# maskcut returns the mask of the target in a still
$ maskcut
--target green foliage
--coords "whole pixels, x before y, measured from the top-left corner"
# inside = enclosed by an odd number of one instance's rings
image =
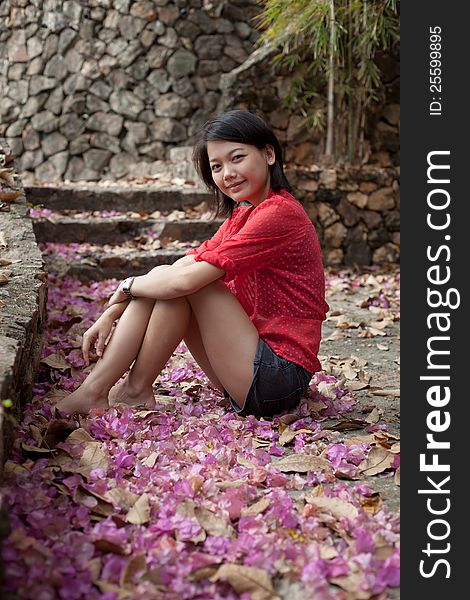
[[[284,99],[285,105],[305,116],[308,124],[314,129],[322,131],[332,127],[337,156],[351,160],[361,157],[361,144],[357,142],[363,137],[366,112],[371,103],[379,99],[382,86],[381,73],[376,61],[377,53],[390,51],[399,39],[399,0],[261,0],[265,8],[258,18],[258,27],[261,31],[260,44],[271,44],[280,50],[275,58],[276,65],[283,66],[291,73],[290,90]],[[327,99],[325,91],[329,82],[334,96],[329,100],[334,108],[327,114]]]

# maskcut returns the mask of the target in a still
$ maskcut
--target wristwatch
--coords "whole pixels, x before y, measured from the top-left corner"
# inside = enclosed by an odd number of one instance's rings
[[[131,288],[135,278],[133,277],[127,277],[123,282],[122,287],[122,291],[127,297],[127,298],[131,300],[135,298],[135,296],[133,296],[131,292]]]

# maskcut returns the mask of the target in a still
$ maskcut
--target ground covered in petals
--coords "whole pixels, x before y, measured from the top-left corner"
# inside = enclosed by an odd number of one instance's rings
[[[399,314],[398,294],[399,277],[395,269],[380,273],[371,271],[359,274],[349,270],[328,274],[328,299],[331,309],[325,328],[324,371],[313,378],[309,391],[296,411],[267,420],[237,416],[208,382],[181,344],[155,386],[156,407],[151,410],[119,406],[83,417],[63,419],[53,408],[57,401],[76,386],[86,375],[80,349],[82,334],[102,310],[108,296],[116,288],[116,281],[85,284],[69,277],[50,277],[49,316],[42,361],[31,404],[26,407],[12,455],[6,464],[2,493],[10,516],[11,532],[3,547],[7,594],[24,599],[47,600],[154,600],[212,599],[273,600],[387,599],[397,597],[399,581],[399,513],[388,506],[374,482],[399,486],[399,441],[396,414],[389,404],[371,404],[370,398],[397,398],[390,379],[377,386],[372,377],[375,356],[393,352],[387,330],[396,331]],[[339,343],[351,342],[351,352],[335,353]],[[367,342],[366,353],[354,353],[359,341]],[[400,359],[390,358],[396,369]]]

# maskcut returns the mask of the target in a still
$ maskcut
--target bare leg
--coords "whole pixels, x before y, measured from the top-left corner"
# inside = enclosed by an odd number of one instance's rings
[[[122,315],[107,347],[91,373],[79,388],[56,405],[59,411],[66,413],[85,413],[96,407],[108,407],[108,394],[111,388],[129,368],[133,361],[139,356],[136,376],[141,377],[143,372],[139,365],[148,365],[149,360],[159,364],[164,364],[182,338],[189,319],[190,309],[186,300],[181,298],[170,301],[155,302],[154,300],[141,298],[131,302]],[[152,369],[148,377],[153,377],[150,386],[162,367]],[[152,346],[149,353],[149,335],[153,331]],[[147,362],[141,363],[141,354],[147,358]],[[145,352],[141,352],[145,343]],[[149,332],[149,324],[153,325]]]

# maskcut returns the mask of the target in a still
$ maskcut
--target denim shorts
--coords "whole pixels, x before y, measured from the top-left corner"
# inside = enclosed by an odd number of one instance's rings
[[[254,376],[246,398],[245,404],[243,409],[226,393],[234,409],[240,416],[253,415],[260,417],[269,417],[292,409],[296,407],[307,390],[312,374],[301,366],[279,356],[260,338],[258,344],[253,365]]]

